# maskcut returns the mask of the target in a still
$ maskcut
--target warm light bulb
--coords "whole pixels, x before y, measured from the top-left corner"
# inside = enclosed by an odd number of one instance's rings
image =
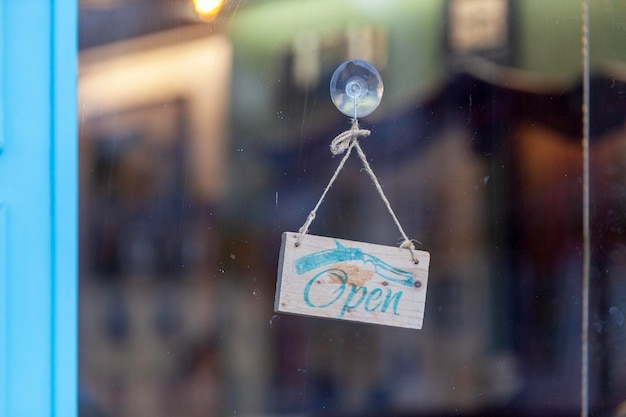
[[[193,0],[194,8],[197,14],[204,20],[212,20],[216,17],[223,5],[224,0]]]

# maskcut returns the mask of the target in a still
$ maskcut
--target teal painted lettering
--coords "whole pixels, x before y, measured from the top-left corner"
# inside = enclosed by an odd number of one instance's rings
[[[356,308],[362,303],[367,294],[367,289],[361,286],[357,288],[354,284],[350,284],[351,288],[351,292],[347,296],[342,309],[338,317],[342,317],[347,310]],[[358,300],[354,304],[350,304],[353,298],[359,291],[363,290],[363,292]]]
[[[370,307],[370,303],[373,301],[377,301],[382,295],[382,290],[379,288],[374,288],[369,294],[366,299],[364,307],[366,311],[371,312],[375,311],[379,308],[382,303],[382,300]]]
[[[399,291],[395,293],[388,287],[386,295],[381,287],[370,290],[364,286],[358,286],[349,282],[348,273],[342,269],[332,267],[332,265],[344,262],[359,262],[372,265],[374,273],[385,281],[413,287],[413,273],[395,267],[372,255],[365,253],[360,249],[347,247],[335,240],[336,247],[308,254],[296,260],[295,265],[296,271],[300,276],[318,268],[331,265],[330,269],[323,269],[311,278],[305,286],[303,295],[305,304],[312,308],[326,308],[342,301],[338,301],[343,298],[343,304],[338,316],[340,319],[347,312],[359,307],[368,312],[378,311],[395,315],[400,315],[398,308],[403,292]],[[329,293],[327,285],[334,284],[339,284],[332,293]],[[350,290],[345,291],[349,284]]]
[[[404,292],[400,291],[394,294],[392,292],[389,288],[387,291],[388,291],[385,299],[383,303],[382,304],[381,312],[386,312],[388,308],[392,301],[393,301],[393,314],[396,315],[400,315],[397,311],[399,301],[403,293]]]
[[[343,270],[337,269],[331,269],[329,270],[325,270],[315,275],[307,284],[304,291],[304,298],[305,302],[309,307],[318,308],[322,308],[330,306],[334,303],[342,296],[346,286],[348,276]],[[337,295],[328,302],[324,304],[316,305],[311,301],[310,293],[313,286],[318,280],[320,276],[327,273],[337,278],[338,278],[342,285],[339,287],[332,293]]]

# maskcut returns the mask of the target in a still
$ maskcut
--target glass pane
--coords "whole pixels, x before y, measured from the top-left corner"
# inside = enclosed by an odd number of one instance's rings
[[[580,414],[583,247],[582,46],[581,2],[525,0],[390,0],[385,2],[342,0],[227,0],[213,11],[200,11],[202,1],[80,0],[79,95],[80,151],[80,358],[81,414],[114,416],[475,415],[563,416]],[[329,84],[334,70],[347,59],[366,60],[379,71],[385,88],[379,108],[358,121],[371,135],[358,140],[401,226],[417,248],[431,254],[423,328],[419,330],[285,314],[273,311],[282,232],[298,232],[343,158],[330,153],[329,143],[352,124],[331,102]],[[594,3],[590,10],[591,221],[590,408],[597,415],[613,415],[626,397],[625,328],[623,171],[624,151],[626,9],[615,0]],[[310,234],[390,246],[401,245],[402,235],[354,151],[338,175],[310,226]]]
[[[590,84],[590,223],[591,227],[590,312],[590,367],[592,378],[590,386],[590,401],[608,415],[621,404],[621,416],[626,412],[626,363],[621,353],[626,346],[626,328],[624,321],[626,310],[626,288],[624,280],[626,221],[625,212],[626,168],[626,127],[624,121],[626,110],[626,65],[626,55],[622,45],[626,37],[626,9],[622,1],[609,1],[602,4],[592,4],[589,29],[590,39],[589,57],[591,70]]]

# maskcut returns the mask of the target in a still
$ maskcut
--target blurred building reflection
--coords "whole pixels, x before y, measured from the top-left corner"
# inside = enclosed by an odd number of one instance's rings
[[[86,403],[109,416],[326,415],[578,415],[580,400],[581,153],[580,14],[562,2],[480,0],[360,2],[345,0],[227,2],[221,15],[209,24],[200,23],[189,1],[85,0],[81,2],[81,50],[79,76],[80,168],[80,382]],[[432,255],[424,330],[416,331],[275,314],[272,310],[281,232],[300,227],[338,163],[327,150],[331,139],[350,124],[331,104],[327,85],[336,65],[349,58],[368,59],[381,71],[386,89],[380,109],[360,122],[373,133],[362,144],[408,234]],[[598,415],[607,415],[626,399],[626,367],[621,353],[626,346],[625,222],[626,60],[614,39],[621,33],[616,23],[597,37],[592,97],[592,184],[593,262],[591,362],[592,404]],[[319,211],[312,233],[391,245],[399,243],[393,223],[357,160],[350,160]],[[593,15],[595,25],[624,17],[605,8]]]

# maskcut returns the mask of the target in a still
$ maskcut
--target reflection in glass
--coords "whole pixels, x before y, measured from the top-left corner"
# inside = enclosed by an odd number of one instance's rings
[[[79,102],[80,148],[80,380],[82,409],[112,416],[301,415],[578,415],[580,411],[582,197],[580,7],[575,2],[398,0],[386,2],[360,2],[335,0],[227,2],[212,23],[202,23],[193,10],[193,2],[81,2]],[[385,99],[361,124],[373,134],[360,142],[404,227],[432,254],[424,328],[416,331],[275,314],[273,305],[280,235],[302,224],[336,166],[327,146],[350,122],[334,106],[327,90],[336,67],[348,60],[365,60],[378,69],[385,82]],[[624,253],[624,222],[626,80],[622,14],[617,1],[605,1],[590,8],[590,198],[591,202],[590,407],[594,415],[612,415],[626,398]],[[398,244],[397,231],[357,160],[348,162],[319,212],[311,233],[389,245]]]

